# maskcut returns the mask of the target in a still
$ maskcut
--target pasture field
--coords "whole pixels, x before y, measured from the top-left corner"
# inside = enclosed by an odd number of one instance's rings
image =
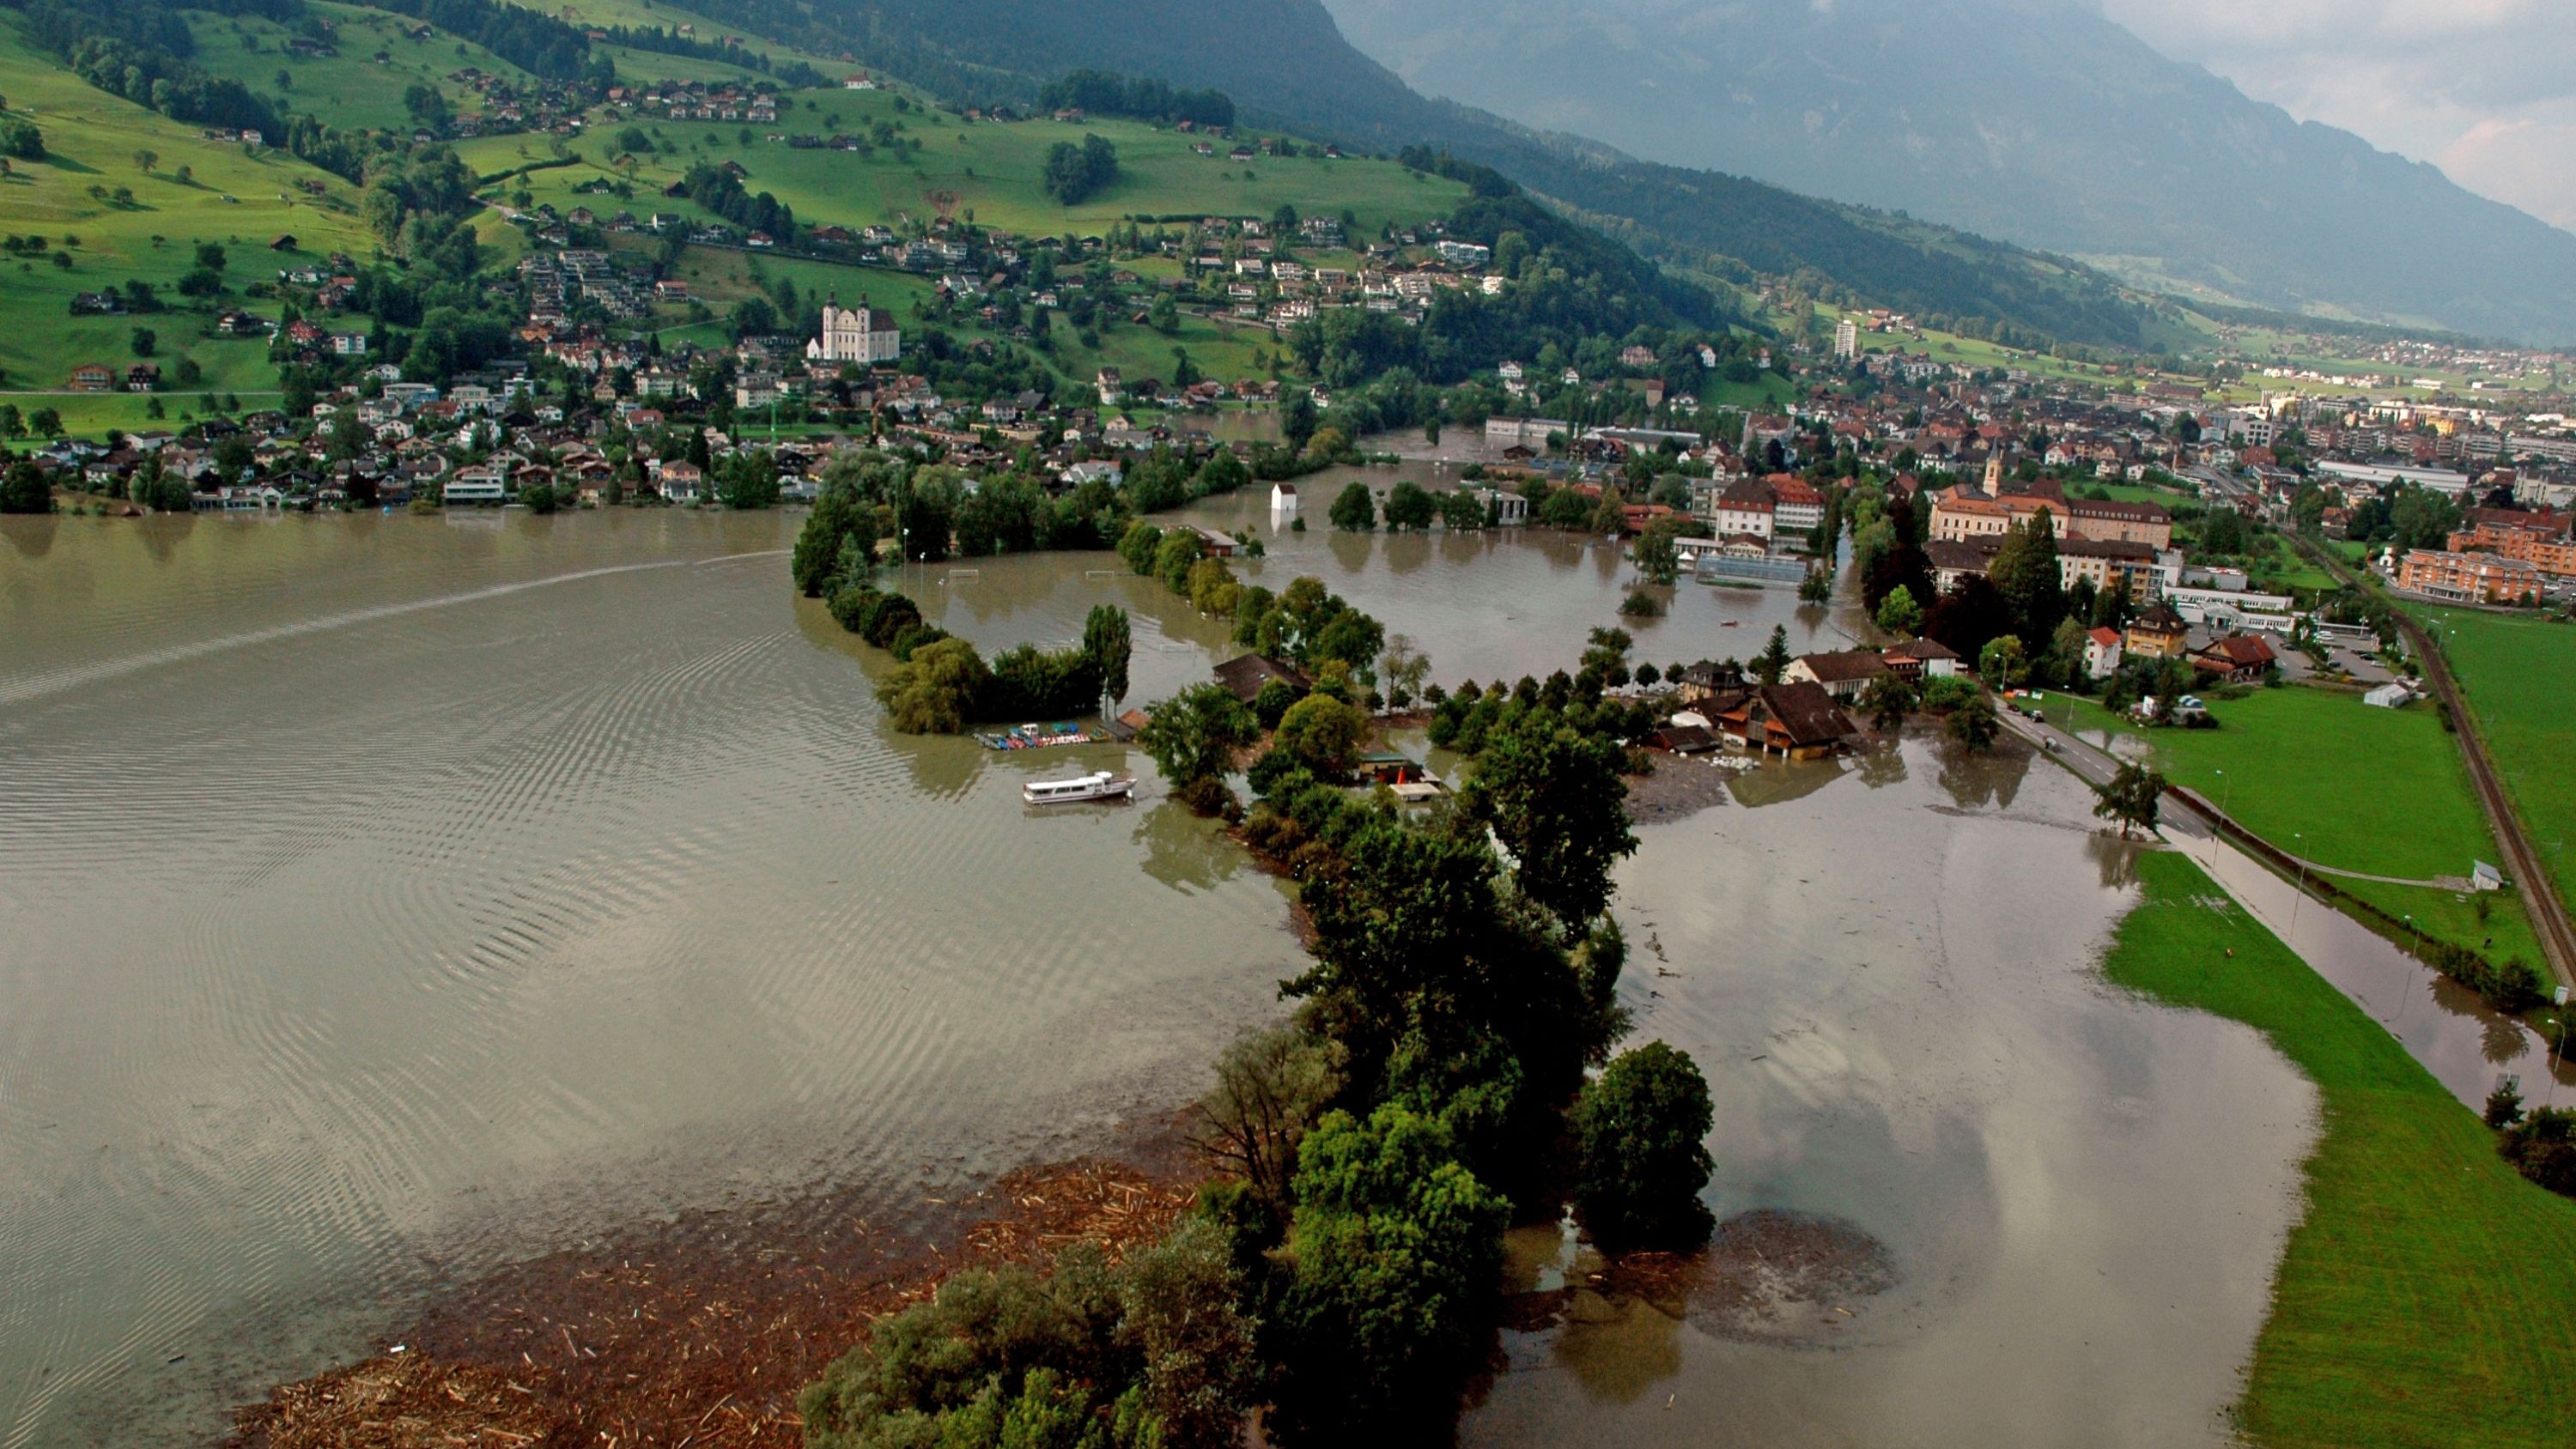
[[[2234,1417],[2248,1440],[2271,1449],[2495,1449],[2565,1445],[2576,1410],[2576,1381],[2567,1376],[2564,1306],[2576,1292],[2576,1204],[2527,1183],[2494,1152],[2492,1134],[2367,1015],[2225,897],[2186,855],[2159,850],[2138,859],[2141,902],[2120,925],[2103,969],[2110,982],[2176,1006],[2206,1011],[2254,1027],[2319,1087],[2324,1131],[2304,1168],[2307,1215],[2289,1237],[2274,1283],[2273,1310],[2261,1332]]]

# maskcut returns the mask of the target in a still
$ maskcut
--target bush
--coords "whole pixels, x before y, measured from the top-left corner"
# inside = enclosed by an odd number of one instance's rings
[[[886,1449],[895,1445],[1096,1445],[1100,1449],[1215,1449],[1233,1444],[1254,1387],[1253,1325],[1235,1307],[1240,1289],[1229,1236],[1217,1222],[1194,1216],[1114,1268],[1088,1244],[1065,1249],[1045,1279],[1023,1267],[961,1272],[941,1286],[935,1298],[875,1323],[866,1342],[835,1362],[797,1397],[809,1444],[816,1449]]]
[[[2576,1110],[2539,1108],[2502,1131],[2498,1143],[2498,1152],[2531,1182],[2564,1196],[2576,1196]]]
[[[896,635],[891,650],[898,662],[909,662],[920,647],[951,637],[942,628],[917,621]]]
[[[1201,818],[1224,816],[1231,819],[1240,819],[1241,805],[1232,791],[1216,776],[1202,776],[1181,785],[1174,792],[1172,797]]]
[[[2520,959],[2510,959],[2499,965],[2476,951],[2447,943],[2427,943],[2422,956],[2437,971],[2473,991],[2497,1011],[2511,1015],[2531,1009],[2547,1000],[2540,974]]]
[[[1328,512],[1329,521],[1338,531],[1369,532],[1375,528],[1377,516],[1374,498],[1365,482],[1353,481],[1337,496]]]
[[[1574,1201],[1595,1241],[1608,1248],[1639,1247],[1682,1250],[1706,1240],[1714,1218],[1699,1196],[1714,1166],[1704,1140],[1713,1123],[1713,1109],[1706,1081],[1690,1057],[1658,1041],[1620,1055],[1583,1089],[1571,1117],[1581,1156]]]
[[[18,117],[0,117],[0,156],[18,160],[41,160],[48,154],[40,131],[34,124]]]
[[[1665,604],[1647,588],[1641,586],[1631,590],[1620,605],[1618,611],[1623,616],[1638,618],[1650,618],[1661,617],[1667,612]]]
[[[1300,691],[1282,679],[1274,677],[1265,681],[1256,694],[1251,707],[1255,717],[1264,731],[1277,729],[1284,715],[1300,699]]]
[[[1981,692],[1973,680],[1953,675],[1932,678],[1925,682],[1920,695],[1921,706],[1925,711],[1938,714],[1947,714],[1979,696]]]

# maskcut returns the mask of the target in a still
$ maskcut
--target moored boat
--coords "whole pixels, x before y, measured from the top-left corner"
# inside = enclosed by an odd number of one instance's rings
[[[1128,798],[1136,783],[1132,776],[1120,776],[1104,771],[1063,780],[1026,782],[1023,786],[1024,803],[1031,805],[1044,805]]]

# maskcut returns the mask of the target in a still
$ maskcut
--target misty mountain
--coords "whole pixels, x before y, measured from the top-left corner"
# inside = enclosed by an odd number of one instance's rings
[[[1423,143],[1490,167],[1578,212],[1654,258],[1745,281],[1756,271],[1831,281],[1874,301],[2030,346],[2055,340],[2132,348],[2156,345],[2152,316],[2101,274],[1962,232],[1811,199],[1738,176],[1638,161],[1589,140],[1539,133],[1480,110],[1426,98],[1348,44],[1319,0],[697,0],[692,8],[712,18],[877,66],[956,99],[1033,99],[1044,81],[1076,68],[1096,68],[1229,92],[1247,120],[1386,153]]]
[[[2294,119],[2196,66],[2173,62],[2078,0],[1326,0],[1348,37],[1417,88],[1548,130],[1579,133],[1651,161],[1726,171],[2099,261],[2129,277],[2258,303],[2555,342],[2576,341],[2576,236],[2461,189],[2434,167],[2376,150],[2351,133]]]

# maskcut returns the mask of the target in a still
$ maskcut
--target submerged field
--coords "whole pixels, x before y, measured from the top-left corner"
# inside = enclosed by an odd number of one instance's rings
[[[2306,1166],[2308,1214],[2289,1240],[2276,1281],[2274,1310],[2261,1333],[2236,1416],[2251,1440],[2277,1449],[2423,1449],[2427,1446],[2564,1446],[2576,1413],[2565,1312],[2576,1291],[2576,1204],[2527,1184],[2494,1153],[2491,1133],[2377,1024],[2220,892],[2188,857],[2164,851],[2138,861],[2143,901],[2121,924],[2104,969],[2110,981],[2170,1003],[2238,1020],[2265,1034],[2324,1094],[2324,1134]]]

